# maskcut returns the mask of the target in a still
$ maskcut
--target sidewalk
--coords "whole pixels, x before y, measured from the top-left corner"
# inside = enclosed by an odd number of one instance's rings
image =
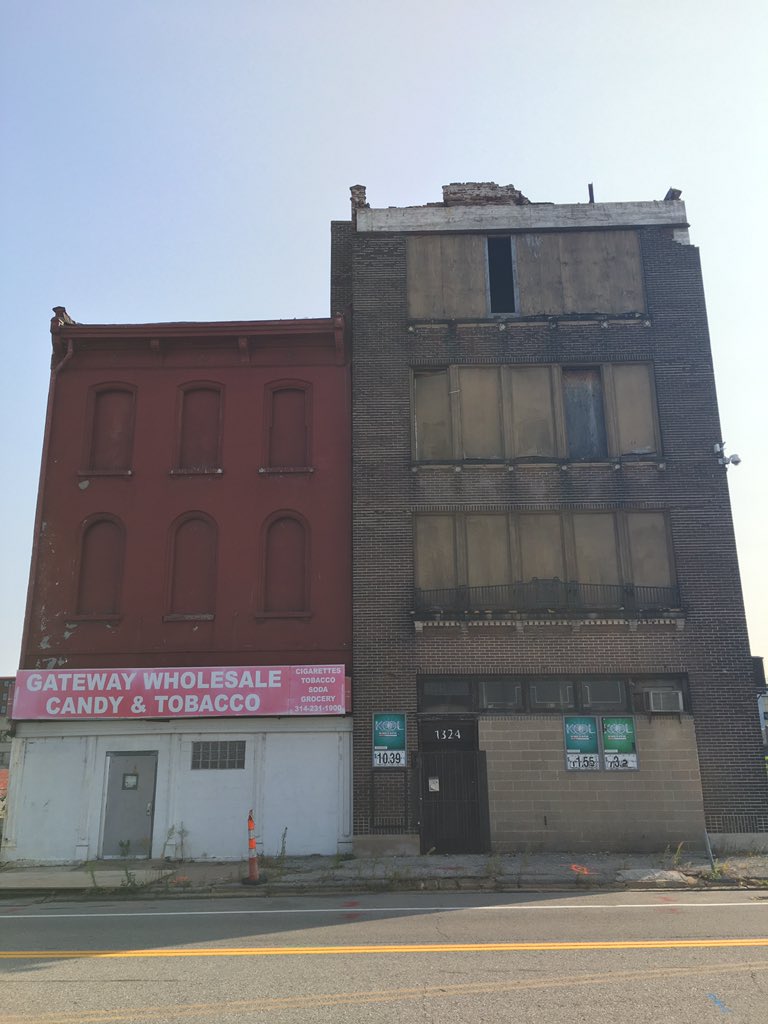
[[[248,873],[247,863],[198,862],[172,863],[161,861],[102,861],[81,865],[15,867],[9,864],[0,866],[0,899],[13,894],[70,895],[162,897],[177,895],[241,896],[409,891],[468,891],[565,890],[661,888],[679,889],[736,887],[768,890],[768,855],[735,856],[715,861],[714,869],[705,856],[680,854],[515,854],[395,856],[349,858],[329,856],[259,858],[260,880],[259,885],[242,884]]]

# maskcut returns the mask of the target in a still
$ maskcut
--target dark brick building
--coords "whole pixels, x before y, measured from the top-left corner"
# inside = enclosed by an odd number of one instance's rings
[[[352,188],[352,221],[332,224],[332,310],[353,309],[353,387],[354,831],[360,846],[407,847],[421,838],[421,850],[544,848],[644,849],[701,840],[703,829],[730,838],[768,831],[768,793],[723,456],[698,250],[689,243],[685,207],[674,192],[660,202],[570,205],[534,204],[509,185],[446,185],[442,201],[424,207],[369,209],[363,187]],[[407,714],[408,767],[372,767],[371,715],[384,712]]]

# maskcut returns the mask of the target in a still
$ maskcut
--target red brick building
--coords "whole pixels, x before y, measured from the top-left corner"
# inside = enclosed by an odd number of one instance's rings
[[[12,859],[66,859],[108,855],[125,837],[111,834],[100,807],[111,792],[111,763],[132,786],[134,776],[152,780],[150,827],[141,840],[144,853],[161,854],[166,833],[186,830],[187,855],[240,856],[244,815],[255,805],[261,844],[276,848],[286,827],[288,850],[336,851],[349,833],[350,787],[347,769],[350,722],[338,714],[285,717],[171,716],[161,725],[155,715],[129,721],[101,721],[90,703],[65,704],[76,670],[209,667],[334,666],[342,680],[351,674],[351,549],[349,363],[343,318],[256,322],[78,325],[58,306],[52,322],[53,361],[21,668],[34,674],[30,686],[45,687],[45,672],[59,674],[48,683],[66,692],[49,704],[59,718],[31,722],[16,710],[18,736],[30,745],[23,771],[14,771],[3,854]],[[46,774],[47,800],[62,779],[53,801],[63,822],[44,828],[30,819]],[[81,793],[65,779],[69,760],[87,759],[94,782]],[[308,835],[306,811],[325,807],[324,827]],[[78,674],[78,687],[99,687],[98,676]],[[53,836],[50,849],[40,847],[39,834]],[[316,773],[326,756],[332,771]],[[25,811],[13,797],[23,791]],[[148,751],[153,757],[131,768]]]

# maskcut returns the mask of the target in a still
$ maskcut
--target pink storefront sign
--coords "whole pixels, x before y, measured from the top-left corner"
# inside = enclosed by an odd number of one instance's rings
[[[12,718],[18,720],[144,719],[148,718],[345,715],[345,670],[343,665],[303,665],[299,666],[242,666],[234,667],[89,669],[18,671],[16,679]]]

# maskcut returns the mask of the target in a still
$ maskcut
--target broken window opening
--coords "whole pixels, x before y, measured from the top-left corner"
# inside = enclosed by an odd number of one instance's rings
[[[516,311],[515,300],[514,277],[511,238],[507,237],[488,237],[487,242],[489,281],[491,314],[512,313]]]

